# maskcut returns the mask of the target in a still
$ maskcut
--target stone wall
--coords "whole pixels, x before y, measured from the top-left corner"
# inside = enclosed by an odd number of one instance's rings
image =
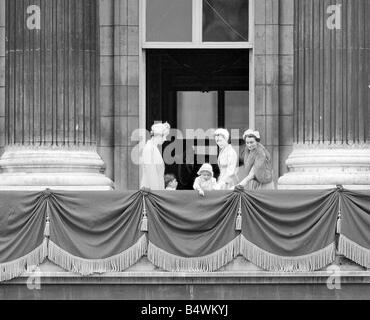
[[[100,0],[100,80],[101,138],[99,151],[107,167],[107,176],[114,180],[118,189],[134,189],[138,188],[139,170],[131,161],[131,153],[133,145],[130,138],[133,130],[139,128],[139,2],[135,0]],[[269,150],[273,156],[275,180],[286,172],[285,162],[292,149],[293,135],[293,69],[294,65],[293,56],[294,0],[257,0],[255,5],[255,127],[261,132],[262,142]]]
[[[0,154],[2,154],[4,149],[5,139],[5,0],[0,0]]]
[[[279,176],[281,176],[287,172],[286,161],[292,150],[293,136],[293,113],[294,91],[294,0],[280,0],[279,17],[279,39],[280,43],[279,52],[279,132]]]
[[[100,154],[105,162],[107,169],[106,174],[115,181],[116,190],[138,189],[139,179],[139,168],[131,162],[131,153],[133,146],[131,139],[132,131],[139,127],[139,2],[135,0],[99,0],[100,20],[100,103],[101,117],[100,126],[101,138],[99,148]]]
[[[285,166],[285,161],[291,151],[292,137],[293,95],[293,46],[294,0],[257,0],[255,4],[255,113],[255,128],[260,131],[262,138],[262,142],[269,150],[273,158],[273,163],[275,176],[275,180],[286,171]]]

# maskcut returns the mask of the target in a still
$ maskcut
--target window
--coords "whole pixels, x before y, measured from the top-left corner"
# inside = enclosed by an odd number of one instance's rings
[[[143,48],[212,48],[222,47],[243,48],[252,48],[251,40],[249,36],[252,22],[250,15],[253,0],[141,0],[142,14],[142,30]]]
[[[192,0],[150,0],[146,2],[146,41],[155,42],[192,42]]]
[[[217,42],[221,41],[225,42],[248,41],[248,1],[242,0],[203,0],[202,40],[205,42],[213,41]]]

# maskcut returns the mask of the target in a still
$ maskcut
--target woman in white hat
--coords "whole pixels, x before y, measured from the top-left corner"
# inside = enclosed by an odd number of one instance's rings
[[[212,166],[208,163],[204,163],[198,171],[198,176],[195,180],[194,182],[193,189],[198,191],[201,196],[205,196],[204,191],[208,191],[217,190],[217,184],[216,180],[213,176],[213,171]]]
[[[250,190],[267,189],[275,189],[273,181],[273,174],[271,158],[270,154],[266,148],[260,143],[260,136],[259,132],[249,129],[243,133],[243,140],[245,141],[246,147],[244,157],[244,174],[247,176],[238,184]]]
[[[218,158],[218,164],[220,171],[220,175],[218,179],[218,185],[219,189],[224,190],[228,190],[235,186],[237,182],[236,170],[238,161],[238,157],[236,152],[229,142],[228,143],[230,135],[227,129],[217,129],[215,132],[215,140],[220,150]]]
[[[149,188],[153,190],[165,190],[164,177],[165,167],[163,159],[161,154],[158,148],[158,146],[163,144],[170,130],[170,126],[167,122],[165,123],[158,123],[154,124],[151,128],[151,139],[147,141],[142,151],[141,161],[142,173],[142,178],[140,184],[140,188],[144,187]]]

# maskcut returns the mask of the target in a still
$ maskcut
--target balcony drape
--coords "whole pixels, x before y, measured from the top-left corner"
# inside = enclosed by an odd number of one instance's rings
[[[340,194],[339,202],[340,208],[340,233],[338,247],[339,253],[345,256],[349,259],[365,267],[370,268],[370,194],[367,192],[355,192],[347,190],[343,190]]]
[[[24,192],[20,193],[14,192],[1,192],[0,197],[0,281],[8,280],[18,276],[31,267],[36,266],[42,262],[47,255],[47,242],[44,236],[46,209],[46,203],[43,193],[31,192]]]
[[[146,255],[153,264],[167,271],[198,272],[216,271],[240,255],[263,269],[270,271],[311,271],[320,270],[334,261],[336,251],[364,267],[370,268],[370,194],[366,192],[356,192],[339,189],[322,191],[269,191],[247,192],[238,190],[209,192],[202,198],[194,191],[163,191],[153,192],[146,190],[123,192],[74,192],[46,190],[42,192],[0,192],[0,281],[8,280],[19,276],[31,266],[38,266],[46,257],[66,270],[86,275],[94,273],[117,272],[124,271]],[[336,244],[336,233],[340,234]]]

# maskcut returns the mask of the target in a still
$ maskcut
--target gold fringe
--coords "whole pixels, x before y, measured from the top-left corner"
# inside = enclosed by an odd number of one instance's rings
[[[237,257],[240,251],[240,235],[222,248],[209,255],[205,256],[191,258],[187,258],[171,254],[156,246],[149,241],[148,250],[148,260],[155,265],[165,270],[175,272],[211,272],[219,269]]]
[[[3,281],[10,280],[19,276],[26,271],[29,266],[38,266],[44,261],[47,256],[47,244],[48,240],[44,237],[43,243],[38,247],[26,255],[22,257],[12,261],[0,264],[0,282]]]
[[[58,246],[54,242],[49,240],[48,259],[66,270],[84,275],[90,275],[94,273],[119,272],[128,268],[137,262],[140,258],[146,254],[147,250],[147,242],[146,235],[143,235],[135,244],[123,252],[108,258],[102,259],[86,259],[75,256],[69,253]]]
[[[321,269],[328,265],[335,260],[335,242],[322,249],[307,255],[299,256],[279,256],[266,251],[258,247],[249,241],[243,236],[241,236],[241,242],[240,246],[242,255],[248,260],[267,271],[275,271],[296,272],[313,271]]]
[[[343,255],[352,261],[353,261],[362,266],[368,268],[370,268],[370,249],[368,249],[364,247],[349,239],[342,234],[339,237],[338,249],[339,253]]]

